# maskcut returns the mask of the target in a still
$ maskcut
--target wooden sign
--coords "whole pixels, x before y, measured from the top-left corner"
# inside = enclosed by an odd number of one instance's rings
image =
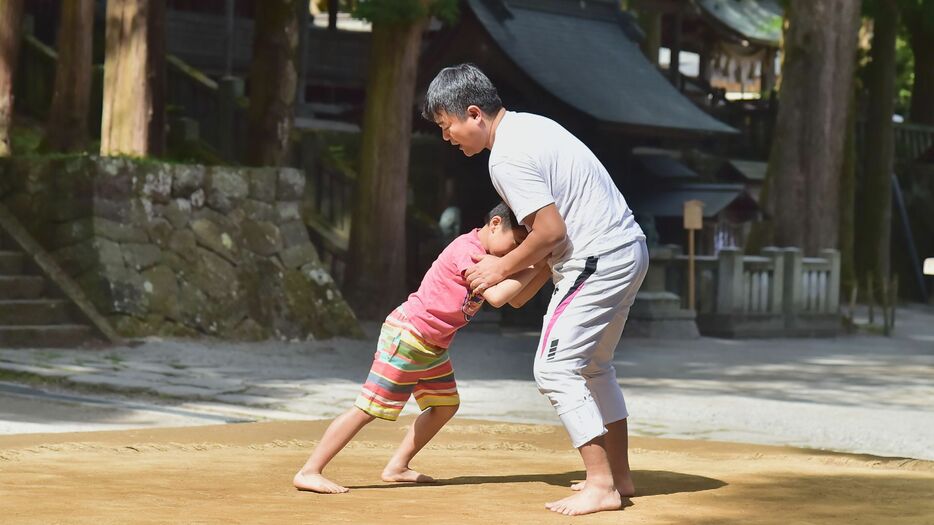
[[[703,226],[703,202],[695,199],[696,200],[689,200],[684,202],[684,228],[688,230],[700,230]]]

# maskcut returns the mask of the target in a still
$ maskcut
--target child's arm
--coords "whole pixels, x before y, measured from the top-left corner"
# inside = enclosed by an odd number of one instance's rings
[[[493,307],[498,308],[508,303],[516,307],[514,303],[520,295],[526,295],[521,293],[532,284],[540,279],[542,273],[550,275],[550,272],[543,271],[542,267],[549,268],[543,261],[534,266],[523,270],[507,278],[496,285],[486,289],[482,294],[485,300]],[[545,281],[541,280],[528,297],[524,298],[518,305],[524,304],[543,285]]]
[[[536,265],[537,272],[529,283],[524,286],[508,303],[514,308],[520,308],[532,298],[536,295],[543,285],[552,278],[552,272],[550,266],[543,261],[540,265]]]

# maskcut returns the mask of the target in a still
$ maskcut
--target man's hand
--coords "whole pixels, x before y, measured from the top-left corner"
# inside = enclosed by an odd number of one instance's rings
[[[473,260],[478,263],[466,270],[465,277],[471,289],[477,293],[483,293],[486,289],[496,285],[503,281],[507,276],[503,274],[501,261],[499,257],[487,254],[482,256],[473,256]]]

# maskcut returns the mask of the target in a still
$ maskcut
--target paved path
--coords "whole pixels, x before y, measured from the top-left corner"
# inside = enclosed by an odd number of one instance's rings
[[[624,338],[617,352],[616,369],[630,408],[632,433],[642,435],[788,445],[934,460],[934,312],[931,308],[919,306],[900,310],[898,330],[893,338],[863,335],[832,339],[726,340],[706,338],[690,341],[662,341]],[[241,420],[329,418],[347,410],[368,370],[375,346],[376,324],[365,326],[369,337],[362,341],[339,339],[318,342],[234,344],[212,341],[149,340],[137,347],[61,350],[0,349],[0,382],[42,381],[31,385],[45,392],[111,401],[117,405],[64,399],[31,400],[85,407],[85,415],[56,420],[55,410],[36,421],[19,421],[18,415],[33,408],[0,410],[0,433],[75,430],[74,424],[93,424],[111,409],[145,416],[145,423],[120,422],[129,426],[200,424],[213,417]],[[488,331],[478,324],[457,335],[452,353],[462,397],[461,416],[522,422],[558,423],[549,403],[539,395],[530,376],[536,333]],[[145,405],[127,406],[140,398]]]

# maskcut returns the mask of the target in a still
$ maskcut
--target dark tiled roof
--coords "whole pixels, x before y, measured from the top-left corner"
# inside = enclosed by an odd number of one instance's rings
[[[681,217],[683,213],[683,205],[685,201],[696,199],[704,202],[703,213],[704,218],[712,218],[735,202],[741,200],[746,207],[757,207],[756,203],[746,191],[742,185],[734,184],[687,184],[649,195],[642,199],[634,209],[638,214],[651,214],[660,218]]]
[[[748,180],[761,182],[765,180],[768,164],[766,162],[731,159],[728,162],[738,173]]]
[[[671,156],[663,154],[642,154],[635,157],[646,173],[651,177],[665,179],[694,179],[700,177],[697,173]]]
[[[776,0],[695,0],[702,11],[720,25],[751,42],[772,47],[779,47],[782,29],[783,9]]]
[[[571,0],[467,0],[468,5],[496,43],[514,63],[543,88],[571,106],[601,121],[626,125],[704,133],[733,133],[734,129],[708,115],[679,93],[645,57],[631,36],[639,31],[615,9],[615,2]]]

